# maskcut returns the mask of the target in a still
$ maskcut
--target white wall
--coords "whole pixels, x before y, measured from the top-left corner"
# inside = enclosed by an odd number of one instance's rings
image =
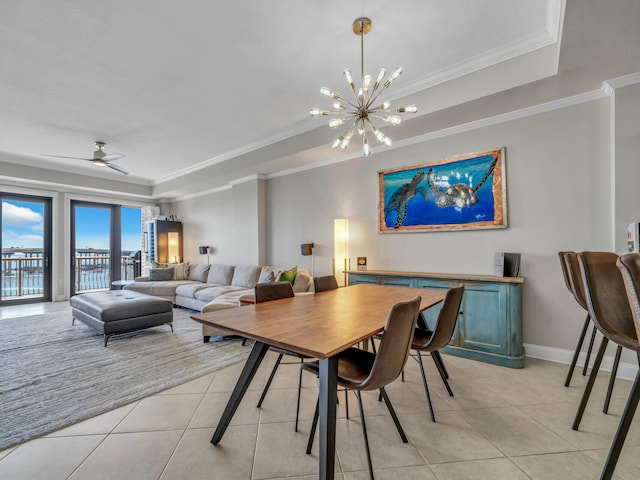
[[[167,211],[178,216],[179,220],[183,222],[183,258],[193,264],[206,262],[206,256],[198,254],[198,246],[211,246],[209,258],[210,263],[249,265],[265,264],[265,242],[264,237],[265,223],[265,181],[257,177],[234,183],[228,188],[218,192],[192,198],[171,204],[167,207]]]
[[[640,177],[640,84],[615,89],[615,106],[613,114],[614,127],[614,138],[613,147],[615,154],[614,172],[615,226],[615,252],[622,253],[627,251],[626,224],[633,222],[640,222],[640,207],[638,182]]]
[[[315,274],[331,273],[333,218],[345,217],[350,219],[350,251],[353,266],[356,256],[368,256],[368,269],[486,274],[491,274],[494,251],[513,251],[522,253],[521,275],[527,278],[524,285],[524,342],[534,344],[573,350],[584,315],[565,288],[557,257],[559,250],[611,250],[611,204],[609,142],[609,97],[571,107],[487,127],[399,149],[377,151],[371,156],[269,180],[267,191],[269,218],[267,229],[268,252],[267,261],[275,265],[302,264],[308,260],[299,254],[299,243],[315,242]],[[378,234],[377,216],[378,198],[377,171],[393,167],[431,161],[463,153],[480,151],[505,146],[509,227],[505,229],[447,232]]]

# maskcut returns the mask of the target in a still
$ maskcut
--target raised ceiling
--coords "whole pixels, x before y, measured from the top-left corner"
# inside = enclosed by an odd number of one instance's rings
[[[365,73],[402,65],[405,73],[389,90],[390,98],[418,99],[420,115],[472,99],[467,88],[449,94],[445,105],[425,94],[464,76],[483,71],[558,44],[564,3],[559,0],[488,0],[310,1],[299,0],[211,2],[192,0],[125,0],[66,2],[8,0],[0,4],[0,158],[12,162],[154,185],[214,164],[230,163],[225,170],[231,178],[236,158],[254,149],[299,135],[300,141],[294,152],[286,152],[286,167],[335,155],[327,144],[305,144],[305,132],[325,126],[324,120],[308,116],[311,106],[328,107],[327,99],[318,93],[321,85],[347,93],[343,70],[348,67],[359,74],[361,44],[350,28],[354,19],[363,15],[372,19],[373,29],[365,38]],[[95,139],[108,143],[107,152],[127,154],[115,163],[131,172],[128,178],[81,161],[42,157],[46,154],[91,157]],[[538,79],[541,69],[529,76],[521,67],[511,83],[496,82],[484,95]],[[249,166],[238,161],[239,172],[269,173],[283,166],[253,161]],[[352,146],[349,153],[357,154],[360,146]]]

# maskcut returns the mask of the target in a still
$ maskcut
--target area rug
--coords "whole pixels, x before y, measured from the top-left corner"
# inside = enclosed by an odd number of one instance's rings
[[[111,337],[105,349],[102,335],[80,322],[71,325],[70,310],[51,314],[12,318],[0,320],[0,449],[5,448],[132,402],[246,359],[250,346],[242,347],[238,340],[225,340],[203,344],[201,325],[190,318],[194,312],[174,308],[174,334],[167,325]]]

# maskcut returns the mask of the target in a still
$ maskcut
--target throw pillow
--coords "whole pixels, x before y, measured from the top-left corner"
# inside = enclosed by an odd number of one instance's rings
[[[169,281],[173,279],[173,274],[174,268],[153,268],[149,270],[148,281]]]
[[[191,267],[189,274],[189,280],[201,282],[205,283],[210,269],[210,264],[198,264]]]
[[[278,276],[282,269],[277,267],[266,266],[262,267],[260,275],[257,283],[267,283],[274,282]]]
[[[254,288],[258,280],[261,271],[261,267],[257,266],[236,266],[234,270],[233,277],[231,283],[232,286],[240,287],[245,288]]]
[[[293,292],[307,292],[310,288],[313,281],[311,276],[306,269],[302,269],[297,272],[293,286]]]
[[[279,276],[278,281],[288,281],[293,285],[295,278],[297,274],[297,266],[295,266],[291,268],[292,269],[282,271]]]
[[[172,264],[174,271],[173,280],[187,280],[189,276],[189,262],[182,262],[184,263]]]

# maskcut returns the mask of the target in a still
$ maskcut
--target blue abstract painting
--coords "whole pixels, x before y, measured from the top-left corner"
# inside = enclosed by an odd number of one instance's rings
[[[504,148],[478,153],[461,155],[434,162],[387,170],[378,172],[380,193],[379,214],[380,233],[410,231],[451,230],[465,229],[502,228],[507,226],[506,215],[505,156]]]

